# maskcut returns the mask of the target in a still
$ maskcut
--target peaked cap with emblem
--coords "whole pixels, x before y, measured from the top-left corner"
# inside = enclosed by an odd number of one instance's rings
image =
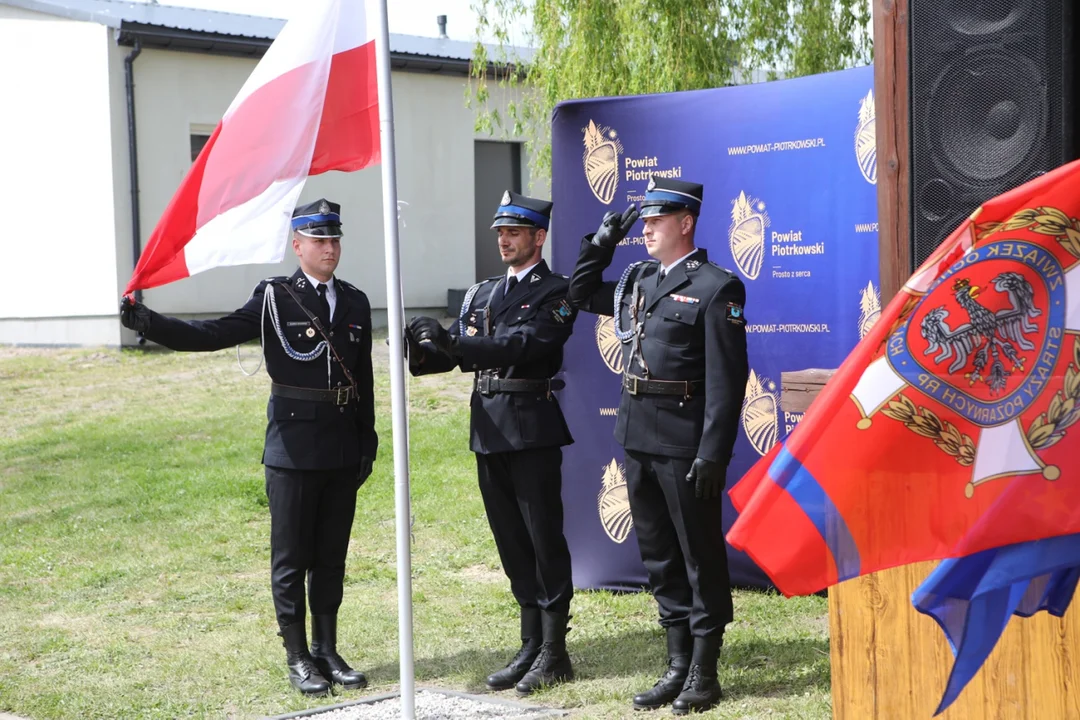
[[[659,178],[654,175],[650,179],[644,200],[641,204],[640,217],[646,217],[666,215],[681,211],[689,211],[696,217],[700,212],[703,196],[703,185],[671,179]]]
[[[548,230],[553,203],[521,195],[508,190],[503,195],[493,221],[491,228],[515,226],[536,228]]]
[[[300,234],[311,237],[339,237],[343,236],[340,214],[340,205],[323,199],[319,199],[309,204],[296,207],[292,215],[292,229]]]

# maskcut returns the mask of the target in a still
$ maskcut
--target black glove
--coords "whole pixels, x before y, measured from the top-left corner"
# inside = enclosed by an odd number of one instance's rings
[[[152,316],[152,311],[142,303],[135,301],[128,296],[124,296],[121,301],[120,306],[120,319],[123,326],[140,333],[145,333],[150,327]]]
[[[616,247],[625,237],[638,218],[639,214],[635,204],[631,204],[621,215],[615,212],[608,212],[604,217],[602,224],[591,240],[594,245],[610,249]]]
[[[720,497],[725,484],[727,467],[716,462],[696,457],[686,478],[687,482],[695,484],[695,494],[697,498],[711,499]]]
[[[372,472],[373,463],[372,459],[366,456],[362,456],[360,462],[358,469],[357,479],[359,486],[362,486],[371,474]]]
[[[408,326],[410,332],[418,344],[423,345],[430,343],[434,350],[453,358],[456,354],[456,347],[453,336],[435,319],[430,317],[420,316],[411,319]]]
[[[424,357],[424,350],[420,346],[410,327],[407,324],[404,329],[405,342],[404,353],[410,365],[415,365],[422,364]]]
[[[418,344],[411,332],[407,324],[404,328],[403,353],[406,360],[412,365],[420,364],[423,360],[424,354],[423,350]],[[385,341],[386,346],[389,347],[391,338],[387,337]]]

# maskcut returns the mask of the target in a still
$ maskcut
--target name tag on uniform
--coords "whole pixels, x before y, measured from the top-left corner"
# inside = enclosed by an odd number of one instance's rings
[[[695,304],[700,303],[700,299],[698,298],[675,294],[668,296],[677,302],[691,304]]]

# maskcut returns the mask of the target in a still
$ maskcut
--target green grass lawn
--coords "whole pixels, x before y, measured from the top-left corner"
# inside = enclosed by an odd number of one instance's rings
[[[34,718],[250,718],[296,711],[363,697],[363,692],[306,700],[288,685],[269,589],[269,519],[260,457],[269,380],[263,371],[246,378],[237,367],[235,353],[189,354],[135,350],[0,348],[0,710]],[[518,648],[517,613],[481,508],[468,440],[468,376],[456,374],[409,380],[416,678],[420,685],[479,692],[488,673],[502,666]],[[826,605],[820,597],[785,599],[770,593],[736,592],[736,622],[728,628],[719,672],[727,697],[707,718],[826,718],[831,717]],[[385,343],[376,346],[376,376],[381,452],[372,477],[360,491],[347,566],[338,648],[370,680],[369,695],[393,691],[398,680],[394,502],[389,386]],[[632,713],[629,698],[652,684],[664,667],[664,642],[650,595],[579,591],[574,600],[569,646],[578,680],[538,693],[535,702],[568,709],[578,718],[667,717],[671,712]],[[258,346],[245,346],[241,353],[249,370],[257,363]]]

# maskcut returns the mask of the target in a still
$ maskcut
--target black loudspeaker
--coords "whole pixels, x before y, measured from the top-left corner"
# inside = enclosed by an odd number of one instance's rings
[[[910,37],[911,233],[913,271],[981,203],[1075,158],[1074,129],[1077,105],[1074,97],[1075,53],[1073,0],[909,0]]]

